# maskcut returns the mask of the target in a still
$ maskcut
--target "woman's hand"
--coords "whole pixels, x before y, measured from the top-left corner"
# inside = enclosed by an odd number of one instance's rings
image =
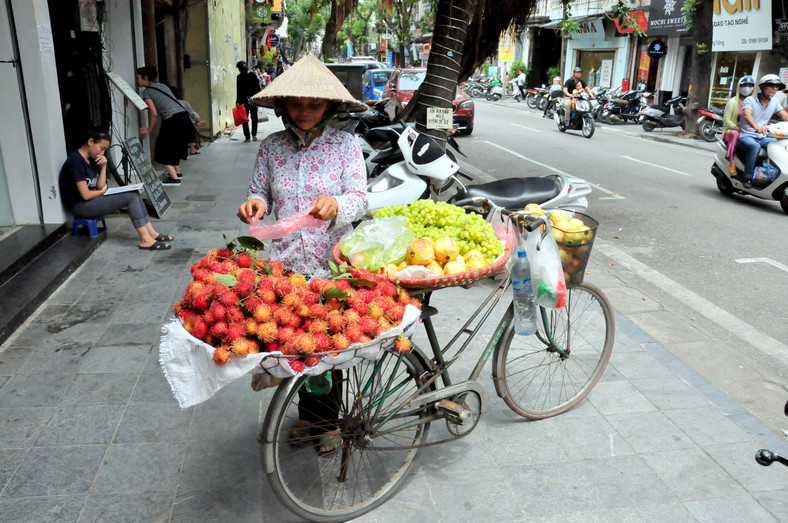
[[[338,203],[334,197],[330,196],[321,196],[311,203],[312,205],[309,211],[309,214],[314,216],[319,219],[326,221],[333,220],[337,215]]]
[[[266,208],[265,203],[259,199],[250,199],[240,205],[237,214],[238,218],[245,223],[249,224],[253,218],[258,219],[262,219],[265,214]]]

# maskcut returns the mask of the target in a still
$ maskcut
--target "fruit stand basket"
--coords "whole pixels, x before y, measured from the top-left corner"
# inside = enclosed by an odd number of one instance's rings
[[[567,287],[575,286],[582,283],[586,268],[599,224],[595,219],[582,213],[574,213],[574,217],[581,219],[589,229],[588,231],[565,231],[554,225],[553,229],[560,232],[556,240],[559,249]]]
[[[495,261],[484,267],[464,272],[447,275],[437,275],[429,277],[405,277],[389,276],[389,280],[398,285],[406,289],[423,291],[455,286],[467,286],[479,280],[492,276],[504,268],[511,254],[511,246],[506,244],[504,251]],[[333,256],[336,262],[342,264],[348,263],[342,258],[339,243],[333,248]]]

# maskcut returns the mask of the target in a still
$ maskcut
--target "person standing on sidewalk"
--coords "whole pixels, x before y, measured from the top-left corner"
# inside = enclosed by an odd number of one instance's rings
[[[144,87],[142,97],[148,106],[149,112],[149,127],[140,127],[139,132],[143,137],[151,133],[159,115],[163,120],[156,142],[154,154],[154,160],[164,166],[169,177],[162,185],[180,185],[182,175],[179,161],[188,159],[188,147],[193,138],[195,128],[191,122],[187,111],[178,101],[166,85],[156,82],[158,75],[157,68],[150,66],[137,68],[137,82],[140,87]]]
[[[249,102],[249,98],[261,91],[260,83],[257,75],[249,70],[246,61],[239,61],[236,65],[239,72],[236,83],[236,107],[240,108],[242,104],[252,123],[251,136],[257,142],[258,118],[257,107],[253,107]],[[243,123],[243,131],[245,138],[244,142],[250,142],[250,136],[249,121]]]
[[[518,75],[516,80],[518,89],[519,89],[520,97],[519,101],[525,100],[525,94],[524,87],[526,80],[526,75],[522,69],[518,69]]]
[[[306,212],[324,221],[325,225],[312,229],[302,229],[272,243],[268,257],[282,262],[287,268],[310,277],[323,277],[329,274],[326,260],[331,258],[332,249],[344,234],[352,230],[352,222],[361,218],[367,209],[366,192],[366,170],[361,149],[352,134],[325,125],[338,112],[363,112],[367,106],[356,101],[331,71],[311,54],[297,62],[251,100],[253,104],[274,109],[284,122],[285,130],[271,134],[261,142],[246,201],[238,208],[238,217],[247,224],[272,212],[279,219]],[[315,440],[320,454],[331,454],[338,448],[340,440],[337,428],[338,406],[333,399],[340,397],[340,380],[334,379],[331,394],[316,396],[299,389],[299,420],[292,426],[290,440],[295,445]]]

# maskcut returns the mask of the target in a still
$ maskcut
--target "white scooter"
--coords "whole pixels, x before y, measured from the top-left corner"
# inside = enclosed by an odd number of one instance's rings
[[[725,195],[732,195],[736,193],[755,196],[762,199],[779,201],[784,212],[788,215],[788,122],[782,122],[767,126],[769,136],[778,140],[768,145],[765,152],[762,148],[756,160],[756,166],[761,165],[767,158],[772,167],[776,168],[776,176],[772,179],[759,179],[750,187],[744,186],[744,151],[738,147],[735,155],[735,159],[738,175],[732,178],[729,173],[729,161],[725,158],[727,151],[727,144],[722,140],[718,140],[711,172],[716,179],[718,189]]]
[[[381,208],[391,205],[408,204],[419,199],[432,197],[438,198],[455,184],[458,191],[447,201],[451,203],[477,197],[486,197],[502,207],[512,210],[519,210],[529,203],[537,203],[546,208],[559,208],[579,212],[585,211],[588,206],[587,195],[591,193],[591,186],[585,180],[556,174],[538,177],[509,178],[479,185],[465,185],[459,180],[459,176],[472,179],[469,175],[462,173],[458,164],[440,146],[434,139],[417,131],[413,128],[402,125],[402,129],[393,128],[372,130],[373,133],[386,133],[392,143],[400,149],[404,159],[389,166],[383,173],[369,181],[367,188],[368,210],[372,213]]]

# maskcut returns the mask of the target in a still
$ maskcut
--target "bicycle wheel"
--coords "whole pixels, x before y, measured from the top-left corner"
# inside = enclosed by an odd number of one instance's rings
[[[532,419],[541,419],[551,417],[566,411],[581,401],[591,390],[600,378],[610,358],[614,341],[614,320],[611,307],[607,299],[598,288],[590,284],[583,283],[568,290],[567,304],[563,309],[556,311],[539,308],[539,332],[529,336],[514,336],[513,324],[509,326],[502,342],[495,353],[495,374],[507,405],[519,415]],[[513,315],[511,307],[506,314]]]
[[[343,521],[357,517],[379,506],[392,496],[402,484],[420,450],[416,445],[423,443],[428,435],[427,407],[404,409],[403,402],[421,386],[425,368],[413,352],[401,355],[393,350],[388,350],[378,362],[363,362],[349,369],[333,372],[342,384],[319,398],[325,398],[322,408],[329,404],[337,413],[337,419],[314,424],[312,430],[296,441],[289,433],[295,421],[299,419],[299,390],[306,386],[307,380],[303,377],[281,385],[271,402],[261,434],[263,467],[279,500],[293,513],[310,521]],[[319,435],[338,427],[341,442],[334,455],[318,455]]]

